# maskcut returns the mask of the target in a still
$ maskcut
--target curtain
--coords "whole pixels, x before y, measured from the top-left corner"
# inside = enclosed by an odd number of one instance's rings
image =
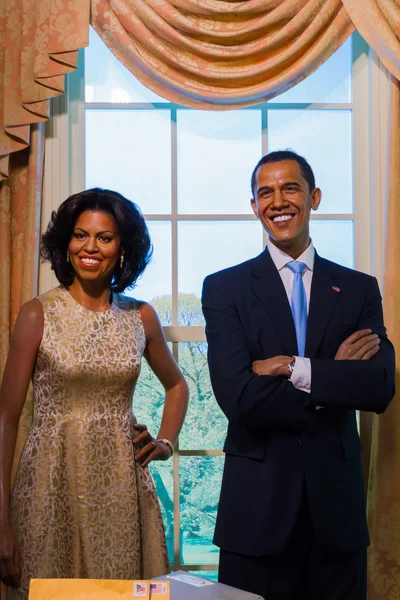
[[[12,329],[21,305],[37,294],[39,256],[38,256],[40,229],[40,211],[43,171],[44,149],[44,124],[31,125],[30,139],[32,143],[25,150],[12,154],[9,163],[9,179],[0,183],[0,280],[1,284],[0,303],[0,378],[3,371],[7,357]],[[32,419],[32,390],[30,386],[20,420],[12,474],[13,481],[16,469]],[[0,585],[0,599],[5,599],[5,587]]]
[[[393,76],[400,81],[400,4],[399,0],[342,0],[345,8],[352,21],[359,32],[367,42],[375,51],[384,65]]]
[[[105,42],[123,64],[150,89],[172,101],[203,109],[227,109],[250,105],[282,93],[309,75],[333,54],[356,27],[370,44],[393,75],[400,79],[400,52],[399,39],[400,7],[399,0],[238,0],[234,2],[218,0],[0,0],[0,180],[8,176],[9,154],[29,146],[30,124],[46,120],[49,116],[48,100],[64,91],[64,74],[77,67],[77,49],[87,46],[89,20]]]
[[[392,75],[391,82],[388,128],[388,161],[386,183],[386,195],[387,211],[385,233],[386,238],[384,287],[383,291],[385,320],[389,335],[396,349],[397,357],[400,357],[400,321],[399,317],[400,293],[400,115],[400,0],[342,0],[344,5],[356,28],[377,54],[384,65]],[[400,378],[398,365],[396,372],[396,384],[397,394],[388,410],[381,416],[373,416],[372,423],[368,488],[368,515],[371,539],[368,570],[368,600],[398,600],[400,596],[400,481],[399,477],[400,465]]]
[[[32,125],[30,148],[13,154],[10,161],[10,175],[7,181],[0,182],[0,278],[1,284],[0,307],[0,374],[3,370],[8,351],[11,332],[21,305],[37,294],[38,269],[39,261],[38,252],[39,246],[41,189],[43,170],[44,124]],[[20,422],[24,424],[20,429],[17,453],[20,453],[30,421],[26,416],[32,409],[27,404]]]
[[[30,125],[49,119],[49,99],[64,92],[64,74],[76,68],[77,64],[77,50],[88,44],[90,0],[0,0],[0,181],[8,177],[10,154],[26,148],[30,141]]]
[[[241,0],[234,2],[219,0],[91,0],[92,25],[118,59],[146,86],[167,99],[190,107],[211,110],[237,108],[266,100],[285,91],[306,77],[326,61],[346,40],[354,28],[340,0]]]
[[[384,414],[373,418],[371,453],[368,487],[368,512],[371,540],[371,546],[369,552],[369,577],[368,596],[369,600],[394,600],[400,598],[400,429],[400,407],[399,403],[400,373],[396,368],[396,382],[397,396]],[[400,354],[400,320],[399,316],[400,298],[400,238],[399,234],[400,228],[400,82],[392,77],[389,113],[389,159],[387,181],[386,255],[385,262],[384,295],[385,320],[390,338],[394,344],[398,358]]]

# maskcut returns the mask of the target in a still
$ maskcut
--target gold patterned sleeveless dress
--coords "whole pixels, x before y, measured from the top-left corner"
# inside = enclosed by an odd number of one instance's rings
[[[135,462],[132,441],[136,420],[131,408],[133,391],[140,372],[141,359],[145,346],[145,335],[136,301],[127,297],[114,295],[112,307],[103,313],[86,309],[76,302],[64,287],[60,286],[39,297],[44,311],[44,330],[33,377],[35,409],[34,419],[21,458],[12,494],[12,519],[20,550],[21,588],[17,591],[8,588],[7,599],[26,600],[31,578],[93,578],[130,579],[151,578],[169,572],[163,524],[158,501],[150,473]]]

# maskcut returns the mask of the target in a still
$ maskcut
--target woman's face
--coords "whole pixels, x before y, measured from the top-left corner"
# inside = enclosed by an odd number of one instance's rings
[[[121,254],[121,243],[115,220],[109,213],[88,210],[81,213],[77,220],[68,246],[70,262],[78,278],[85,280],[104,280],[109,285]]]

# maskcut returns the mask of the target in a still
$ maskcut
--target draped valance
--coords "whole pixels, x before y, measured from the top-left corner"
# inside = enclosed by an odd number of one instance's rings
[[[285,91],[312,73],[336,51],[356,28],[378,54],[384,64],[396,78],[400,78],[400,0],[51,0],[0,0],[0,181],[8,176],[9,154],[29,146],[30,125],[49,118],[48,99],[64,92],[64,75],[77,67],[77,51],[88,44],[89,22],[115,55],[142,83],[158,94],[172,101],[195,108],[217,110],[237,108],[261,102]]]
[[[77,67],[78,55],[77,51],[88,44],[88,33],[90,9],[90,0],[0,0],[0,181],[9,175],[9,154],[28,147],[30,140],[30,125],[49,119],[49,99],[64,92],[64,75]]]

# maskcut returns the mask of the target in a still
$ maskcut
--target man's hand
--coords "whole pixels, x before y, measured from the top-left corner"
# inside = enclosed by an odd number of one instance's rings
[[[335,360],[369,360],[379,352],[380,342],[380,338],[369,329],[364,329],[354,333],[342,342],[335,356]],[[263,360],[257,360],[252,363],[252,368],[253,372],[259,375],[279,376],[289,378],[291,374],[288,366],[294,357],[282,355]]]
[[[369,360],[378,353],[380,346],[380,339],[378,335],[373,333],[371,329],[364,329],[356,332],[347,338],[339,347],[334,360]]]
[[[288,365],[293,360],[293,356],[277,356],[267,359],[254,361],[252,364],[252,368],[253,372],[259,375],[281,376],[288,378],[290,377],[290,371]]]

